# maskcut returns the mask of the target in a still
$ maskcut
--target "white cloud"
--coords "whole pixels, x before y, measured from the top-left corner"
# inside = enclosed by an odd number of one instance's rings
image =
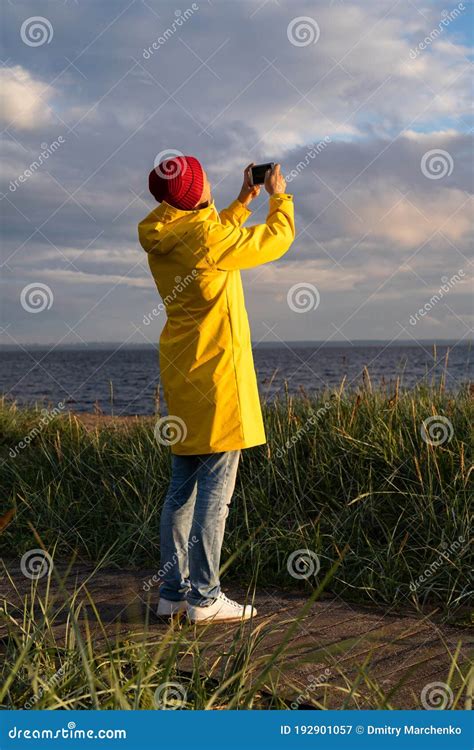
[[[3,126],[21,130],[33,130],[43,127],[51,122],[53,114],[50,104],[50,100],[54,93],[54,89],[50,86],[44,84],[40,79],[36,78],[27,70],[19,65],[0,69],[0,120]]]
[[[414,249],[430,238],[436,231],[441,231],[454,242],[460,240],[470,231],[472,224],[472,206],[463,191],[454,189],[445,189],[432,196],[428,195],[418,194],[404,196],[397,191],[386,190],[383,194],[373,192],[367,201],[367,191],[359,191],[355,201],[351,201],[351,206],[362,219],[365,234],[376,237],[386,239],[404,248]],[[360,230],[360,224],[351,214],[347,214],[353,233]]]
[[[87,285],[91,284],[102,285],[109,287],[121,285],[148,289],[153,287],[153,282],[150,276],[142,277],[137,277],[125,275],[120,275],[107,273],[99,274],[88,273],[81,271],[62,269],[51,269],[45,268],[41,270],[41,276],[53,282]]]

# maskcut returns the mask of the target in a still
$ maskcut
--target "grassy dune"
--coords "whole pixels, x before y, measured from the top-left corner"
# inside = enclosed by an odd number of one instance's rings
[[[404,606],[436,605],[448,616],[467,603],[472,563],[468,550],[472,489],[468,483],[472,470],[472,445],[473,401],[467,391],[452,396],[439,387],[424,385],[408,392],[400,389],[391,394],[372,389],[368,378],[364,389],[350,393],[341,389],[314,400],[288,397],[264,408],[268,445],[244,452],[222,557],[231,561],[223,573],[224,580],[275,584],[288,588],[312,590],[335,563],[340,563],[327,588],[349,600]],[[159,515],[170,472],[169,448],[158,445],[153,435],[154,419],[98,420],[95,426],[71,414],[46,419],[39,409],[23,410],[5,402],[0,407],[1,514],[5,528],[0,536],[0,552],[5,558],[18,560],[23,552],[39,545],[32,532],[34,528],[45,548],[59,560],[79,559],[121,566],[158,566]],[[289,556],[298,550],[310,550],[296,558],[297,579],[288,569]],[[313,565],[317,555],[320,573],[313,575],[304,560]],[[28,446],[18,448],[28,434]]]

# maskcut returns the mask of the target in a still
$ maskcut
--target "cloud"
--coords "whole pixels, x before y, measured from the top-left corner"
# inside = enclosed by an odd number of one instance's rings
[[[434,196],[419,195],[405,196],[396,191],[386,191],[382,194],[371,192],[369,201],[367,201],[367,191],[358,191],[358,198],[355,209],[358,217],[348,216],[353,232],[360,231],[359,219],[365,228],[365,236],[369,234],[378,239],[386,239],[403,248],[413,249],[429,239],[436,232],[443,231],[445,235],[455,242],[467,236],[472,226],[472,201],[468,200],[464,192],[454,189],[443,191]]]
[[[60,269],[42,268],[41,273],[41,277],[61,285],[64,283],[68,284],[99,285],[114,286],[123,285],[141,288],[149,288],[153,286],[148,274],[146,277],[135,277],[126,273],[122,275],[104,273],[100,274],[74,270]]]
[[[19,130],[35,130],[43,127],[51,122],[53,117],[50,101],[54,93],[54,89],[46,84],[20,65],[0,69],[0,118],[4,127],[12,127]]]
[[[38,12],[33,2],[8,5],[5,12],[7,67],[0,74],[6,101],[3,111],[11,126],[4,137],[5,173],[4,287],[8,290],[10,334],[29,339],[18,304],[20,289],[32,278],[54,285],[57,302],[34,335],[49,340],[64,320],[84,319],[80,334],[86,338],[120,339],[130,321],[140,320],[157,298],[137,236],[137,223],[155,205],[147,189],[147,176],[157,152],[172,147],[201,158],[214,186],[217,206],[223,207],[238,194],[245,164],[279,158],[285,175],[306,159],[310,147],[328,135],[329,144],[305,165],[287,187],[294,193],[298,235],[294,246],[280,262],[245,274],[250,318],[260,336],[275,321],[281,338],[323,338],[342,325],[342,335],[363,338],[391,336],[410,305],[415,310],[443,275],[469,265],[470,195],[472,191],[472,162],[468,120],[470,96],[466,40],[457,20],[414,58],[409,54],[439,22],[444,5],[438,0],[416,10],[413,5],[385,0],[330,4],[317,0],[262,4],[261,0],[244,0],[238,3],[204,3],[147,60],[142,54],[177,18],[173,2],[161,2],[157,17],[155,5],[121,0],[114,4],[54,4],[47,14],[55,32],[52,43],[35,48],[20,43],[19,30],[25,18]],[[316,323],[288,313],[285,301],[288,284],[308,279],[316,283],[324,300]],[[21,174],[39,152],[41,142],[50,143],[62,134],[66,142],[14,194],[7,183]],[[309,16],[319,24],[318,43],[298,47],[288,40],[288,26],[296,16]],[[447,150],[453,161],[453,171],[441,179],[427,179],[420,167],[424,153],[433,149]],[[464,330],[447,307],[436,310],[436,330],[447,338]],[[250,223],[264,221],[268,208],[264,193],[255,204]],[[456,314],[465,313],[464,297],[457,288],[448,302]]]

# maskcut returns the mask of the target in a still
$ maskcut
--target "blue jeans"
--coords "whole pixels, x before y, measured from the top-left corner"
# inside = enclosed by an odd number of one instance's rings
[[[172,601],[187,600],[191,605],[206,606],[212,604],[220,592],[219,572],[221,551],[226,521],[235,484],[240,450],[201,455],[172,455],[172,477],[161,514],[160,534],[161,554],[159,575],[162,581],[159,596]]]

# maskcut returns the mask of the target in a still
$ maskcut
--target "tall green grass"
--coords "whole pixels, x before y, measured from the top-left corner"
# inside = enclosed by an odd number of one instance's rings
[[[237,487],[231,507],[222,559],[232,558],[223,579],[246,582],[255,577],[258,583],[311,590],[337,560],[341,563],[330,584],[330,590],[352,600],[402,606],[436,605],[448,615],[467,603],[471,586],[469,544],[472,507],[472,445],[473,401],[465,390],[454,396],[435,386],[422,385],[413,390],[396,389],[391,395],[372,388],[367,377],[366,387],[356,392],[339,391],[323,394],[317,399],[287,397],[264,408],[268,445],[243,452]],[[35,545],[31,528],[35,529],[47,549],[55,549],[55,559],[102,560],[113,566],[159,566],[159,516],[170,473],[170,451],[154,440],[152,418],[88,429],[73,415],[57,416],[36,433],[28,447],[9,453],[39,424],[40,409],[20,409],[4,401],[0,407],[1,515],[15,508],[15,517],[0,536],[0,552],[8,559],[16,558]],[[321,563],[320,574],[300,581],[287,572],[288,555],[303,548],[317,554]],[[437,415],[449,420],[448,439],[432,446],[422,436],[423,421]]]

